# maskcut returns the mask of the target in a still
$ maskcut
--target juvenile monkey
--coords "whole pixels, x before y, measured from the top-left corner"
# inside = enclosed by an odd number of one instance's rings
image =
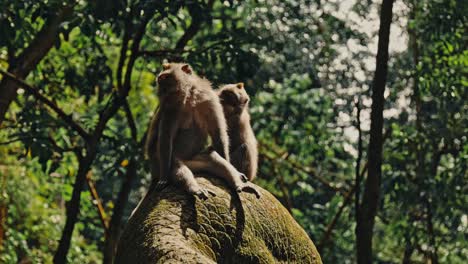
[[[226,122],[218,96],[213,90],[209,81],[201,78],[196,75],[188,64],[172,63],[163,65],[163,70],[158,76],[157,81],[159,86],[158,95],[160,103],[159,110],[154,115],[149,128],[146,143],[146,151],[151,163],[153,182],[157,182],[156,189],[162,189],[170,182],[181,184],[187,192],[198,196],[203,199],[208,198],[208,190],[201,188],[195,180],[193,173],[203,171],[209,172],[226,180],[238,192],[244,191],[253,192],[259,197],[258,192],[250,185],[241,180],[246,176],[236,170],[234,166],[229,163],[229,142]],[[211,136],[212,150],[204,151],[208,136]]]
[[[256,176],[258,163],[258,148],[256,139],[250,123],[250,117],[248,104],[250,100],[249,95],[245,91],[243,83],[238,83],[236,84],[230,84],[222,86],[217,92],[220,98],[223,108],[228,127],[228,133],[230,141],[230,148],[231,162],[235,168],[246,175],[251,182]]]

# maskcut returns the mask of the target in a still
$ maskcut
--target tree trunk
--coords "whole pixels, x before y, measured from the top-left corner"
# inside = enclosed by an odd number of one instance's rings
[[[137,175],[137,169],[135,160],[131,160],[127,168],[125,181],[123,182],[116,201],[111,220],[109,226],[108,235],[105,242],[104,257],[103,263],[105,264],[109,263],[110,264],[114,262],[114,256],[117,245],[118,240],[120,236],[122,224],[122,219],[124,212],[126,206],[133,182]]]
[[[382,161],[383,137],[382,133],[383,127],[383,118],[384,96],[388,67],[388,52],[390,29],[392,18],[392,14],[393,0],[383,0],[380,13],[380,22],[378,48],[376,60],[376,69],[373,82],[372,89],[371,123],[369,147],[368,148],[368,176],[366,180],[362,203],[359,209],[357,240],[357,251],[358,263],[364,264],[368,264],[372,263],[372,242],[375,219],[380,198],[381,167]]]
[[[58,10],[56,15],[48,20],[25,50],[16,58],[10,63],[8,71],[20,79],[25,79],[27,76],[43,58],[53,46],[56,40],[61,23],[73,12],[73,6],[68,5],[61,8],[63,9]],[[18,86],[13,80],[4,77],[0,83],[0,127],[12,101],[16,98]]]

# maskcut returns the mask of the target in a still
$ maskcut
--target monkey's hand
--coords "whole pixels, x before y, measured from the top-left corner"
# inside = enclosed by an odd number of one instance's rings
[[[161,191],[166,188],[169,184],[167,180],[160,180],[156,183],[155,190],[157,191]]]
[[[217,196],[216,195],[213,191],[207,189],[201,188],[199,190],[194,192],[194,196],[195,195],[199,198],[203,200],[205,200],[209,198],[209,197],[208,193],[209,194],[213,196]]]
[[[251,193],[255,194],[258,200],[261,196],[260,194],[250,182],[246,182],[239,186],[236,186],[236,190],[238,193],[245,192]]]

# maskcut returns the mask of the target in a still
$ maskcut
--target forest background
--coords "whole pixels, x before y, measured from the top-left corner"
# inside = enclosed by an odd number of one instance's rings
[[[377,263],[465,263],[468,258],[467,228],[468,100],[467,0],[386,0],[382,1],[260,0],[232,1],[204,0],[182,1],[122,0],[116,1],[0,0],[0,263],[59,263],[66,259],[71,263],[110,263],[117,239],[129,215],[148,188],[151,174],[142,149],[148,123],[157,105],[155,78],[164,60],[189,62],[198,73],[210,79],[214,85],[244,82],[251,97],[252,124],[259,142],[260,164],[256,183],[273,193],[307,232],[317,246],[324,263],[352,263],[372,258]]]

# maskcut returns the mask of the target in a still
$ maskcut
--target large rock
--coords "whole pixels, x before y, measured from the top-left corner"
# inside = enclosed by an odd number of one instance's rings
[[[314,245],[306,233],[297,223],[283,206],[267,191],[259,187],[262,196],[259,200],[252,194],[246,193],[238,194],[229,190],[222,180],[211,178],[196,178],[200,185],[214,192],[216,196],[204,201],[193,197],[174,187],[168,187],[158,194],[151,189],[131,217],[121,237],[115,259],[117,263],[133,264],[157,263],[322,263],[319,255]]]

